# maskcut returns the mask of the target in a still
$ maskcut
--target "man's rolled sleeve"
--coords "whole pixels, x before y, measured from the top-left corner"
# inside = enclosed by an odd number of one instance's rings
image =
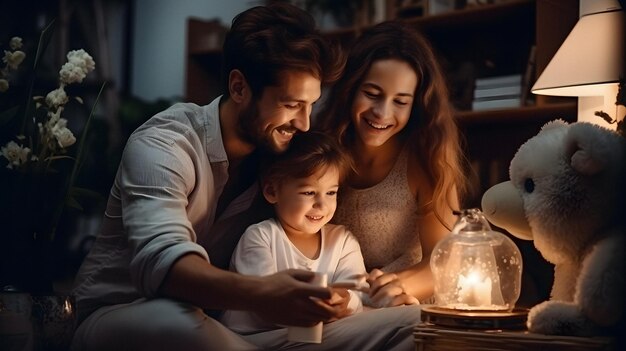
[[[160,133],[129,140],[121,166],[123,189],[122,195],[123,219],[132,253],[130,264],[131,279],[138,290],[147,297],[155,296],[170,268],[181,256],[192,253],[200,254],[208,260],[208,255],[200,245],[196,244],[197,238],[187,213],[188,197],[194,187],[196,166],[189,155],[194,149],[181,131],[164,130]]]

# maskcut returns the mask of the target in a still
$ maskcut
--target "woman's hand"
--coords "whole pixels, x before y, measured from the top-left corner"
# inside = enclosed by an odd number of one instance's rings
[[[369,274],[367,280],[370,286],[369,296],[374,307],[390,307],[404,305],[420,304],[419,302],[414,296],[407,294],[402,282],[395,273],[386,273],[378,269],[374,269]]]
[[[347,307],[350,301],[351,296],[347,289],[343,288],[331,288],[331,298],[325,301],[328,305],[332,307],[335,312],[335,316],[326,322],[332,322],[337,320],[349,316],[354,312]]]

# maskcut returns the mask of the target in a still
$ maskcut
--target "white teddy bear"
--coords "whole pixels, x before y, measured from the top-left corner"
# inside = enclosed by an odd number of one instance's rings
[[[555,266],[554,279],[550,299],[530,308],[527,323],[529,331],[546,334],[587,336],[592,335],[619,335],[618,329],[623,328],[626,300],[625,277],[626,241],[626,139],[614,132],[590,123],[580,122],[569,124],[560,119],[545,124],[539,133],[520,146],[510,165],[510,181],[495,185],[482,196],[482,208],[489,221],[522,239],[533,240],[534,245],[544,258]]]

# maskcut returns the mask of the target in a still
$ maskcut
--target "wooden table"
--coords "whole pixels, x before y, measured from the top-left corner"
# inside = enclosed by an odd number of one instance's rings
[[[604,337],[596,337],[586,338],[582,337],[545,335],[531,333],[525,330],[479,329],[467,329],[446,327],[428,323],[422,323],[415,327],[414,335],[417,351],[447,351],[451,350],[472,351],[575,351],[601,350],[605,351],[614,350],[614,343],[612,338]]]

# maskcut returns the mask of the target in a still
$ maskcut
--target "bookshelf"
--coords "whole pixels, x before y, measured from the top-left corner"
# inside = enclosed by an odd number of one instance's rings
[[[512,108],[478,111],[471,111],[471,100],[476,79],[501,75],[526,74],[531,48],[535,47],[535,67],[531,79],[523,89],[528,89],[549,61],[578,19],[578,5],[576,1],[566,0],[509,0],[489,4],[466,7],[443,13],[403,19],[407,25],[413,26],[423,32],[432,44],[448,78],[457,118],[466,141],[465,150],[477,176],[473,181],[476,188],[476,196],[468,200],[466,206],[479,206],[482,193],[493,184],[508,179],[508,166],[512,157],[522,143],[537,133],[545,122],[557,118],[572,122],[576,117],[576,99],[536,97],[532,105]],[[213,23],[191,18],[187,24],[186,80],[186,100],[204,105],[220,94],[221,42],[215,46],[215,31],[222,33],[223,29]],[[326,31],[325,35],[347,49],[364,27],[350,27]],[[395,16],[394,5],[397,1],[387,0],[387,18]]]

